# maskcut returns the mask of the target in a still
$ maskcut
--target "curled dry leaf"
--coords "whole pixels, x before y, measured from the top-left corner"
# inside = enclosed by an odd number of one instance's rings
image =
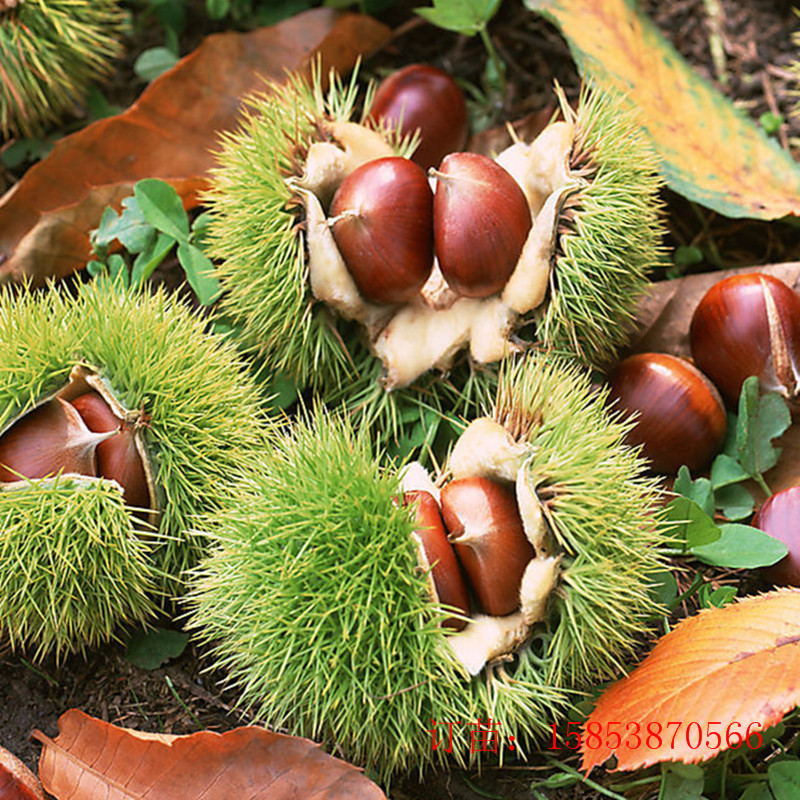
[[[602,695],[582,731],[582,769],[588,772],[615,753],[618,769],[633,770],[664,761],[700,762],[732,746],[744,748],[756,746],[761,732],[775,724],[800,702],[800,589],[785,589],[747,598],[720,609],[707,609],[677,625],[674,630],[659,640],[654,649],[632,673],[613,685]]]
[[[580,68],[604,88],[612,88],[627,94],[662,160],[662,170],[668,185],[678,193],[730,217],[769,219],[800,213],[800,170],[789,155],[691,68],[635,3],[624,0],[525,0],[528,8],[549,18],[560,27]]]
[[[325,75],[330,67],[346,73],[360,56],[380,46],[390,35],[389,29],[368,17],[321,7],[296,16],[277,25],[247,33],[225,33],[208,36],[196,51],[179,62],[175,67],[151,83],[136,103],[120,115],[100,120],[59,141],[47,157],[27,171],[20,182],[0,198],[0,282],[30,277],[39,282],[49,277],[64,277],[83,265],[91,254],[87,233],[98,225],[103,207],[131,194],[134,182],[151,176],[172,183],[188,208],[195,204],[196,192],[205,185],[203,176],[212,165],[217,134],[236,125],[241,97],[264,86],[264,78],[283,79],[287,70],[307,69],[311,59],[319,55]]]
[[[7,750],[0,746],[0,800],[44,800],[42,788],[38,780],[22,761]]]
[[[387,800],[381,790],[355,767],[323,752],[319,746],[309,740],[273,733],[258,727],[241,727],[223,734],[206,731],[184,736],[142,733],[117,727],[72,708],[59,718],[59,735],[54,741],[37,730],[31,735],[44,745],[39,766],[40,777],[46,790],[60,800],[177,800],[229,800],[246,796],[249,800],[293,800],[300,797],[310,800]]]

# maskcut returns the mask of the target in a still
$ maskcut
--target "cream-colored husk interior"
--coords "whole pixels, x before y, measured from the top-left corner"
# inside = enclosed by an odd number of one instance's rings
[[[504,427],[489,417],[474,419],[456,443],[450,458],[450,472],[453,478],[483,477],[514,484],[517,502],[525,533],[535,552],[535,556],[527,565],[521,582],[519,610],[500,618],[477,613],[463,630],[448,636],[447,641],[459,661],[470,675],[476,675],[488,664],[496,660],[502,660],[525,643],[535,625],[544,619],[547,601],[559,579],[561,557],[549,532],[535,487],[531,485],[528,462],[533,453],[530,446],[513,440]],[[420,490],[429,492],[440,502],[440,492],[428,472],[416,461],[404,468],[400,481],[402,491]],[[430,574],[430,566],[418,541],[420,567],[429,575],[429,590],[436,603],[438,599]]]
[[[153,466],[143,436],[142,426],[136,424],[141,416],[141,411],[131,411],[124,408],[108,385],[95,370],[86,365],[78,364],[71,370],[68,381],[60,390],[38,399],[35,405],[10,420],[0,432],[0,437],[18,421],[41,405],[57,397],[69,402],[83,394],[93,390],[99,393],[120,420],[133,425],[135,445],[145,473],[150,501],[150,512],[147,519],[148,524],[155,526],[157,522],[158,506],[156,488],[153,476]],[[2,484],[4,489],[21,488],[29,484],[27,480],[22,480]],[[93,480],[92,476],[78,475],[69,475],[69,477],[86,481]]]
[[[334,141],[311,144],[303,177],[288,179],[289,185],[302,201],[306,212],[305,241],[309,282],[314,297],[335,309],[341,316],[364,323],[372,349],[385,365],[384,385],[388,389],[403,387],[431,368],[448,369],[459,351],[467,346],[474,361],[490,364],[521,348],[510,339],[523,317],[541,305],[548,296],[559,215],[567,197],[585,186],[585,179],[570,172],[569,163],[574,134],[572,121],[553,122],[531,144],[517,142],[498,155],[496,160],[514,177],[527,198],[533,223],[518,261],[503,290],[495,296],[477,299],[458,296],[447,287],[436,262],[429,280],[412,301],[400,306],[384,306],[363,299],[350,275],[334,239],[326,209],[336,189],[351,172],[363,163],[393,153],[380,133],[354,123],[330,123],[327,132]]]

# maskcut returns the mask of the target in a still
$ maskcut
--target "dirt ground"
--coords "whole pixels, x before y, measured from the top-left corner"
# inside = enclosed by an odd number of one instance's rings
[[[144,730],[182,734],[205,728],[221,731],[252,721],[234,708],[236,695],[221,684],[221,676],[205,673],[203,657],[190,646],[184,654],[161,668],[149,671],[136,668],[125,661],[121,643],[71,657],[60,665],[51,661],[35,664],[23,653],[11,653],[0,644],[0,743],[34,768],[41,748],[28,739],[34,727],[56,736],[58,715],[74,706],[107,721]],[[756,119],[765,112],[781,113],[786,120],[779,133],[779,141],[787,148],[793,138],[800,138],[800,119],[791,117],[796,81],[788,67],[799,50],[791,42],[791,32],[800,28],[791,3],[784,0],[723,0],[716,21],[709,18],[704,0],[642,0],[643,7],[695,68]],[[504,102],[505,118],[518,119],[545,106],[551,99],[554,78],[574,97],[579,80],[565,43],[555,29],[526,10],[519,0],[507,0],[490,30],[508,70],[510,90]],[[800,259],[797,230],[747,221],[730,221],[692,207],[680,198],[667,195],[671,245],[711,241],[721,245],[721,257],[727,266]],[[466,80],[479,83],[484,51],[478,41],[447,34],[414,21],[410,9],[419,2],[395,6],[384,18],[388,23],[405,31],[374,63],[384,68],[423,60],[440,65]],[[535,771],[512,766],[478,778],[460,773],[433,776],[421,786],[413,779],[398,782],[391,796],[398,798],[428,798],[531,797],[530,784]],[[715,37],[722,44],[725,58],[724,73],[715,70],[710,43]],[[575,788],[559,792],[558,798],[590,796]],[[124,94],[126,81],[122,73],[116,80]],[[132,42],[132,48],[145,46],[140,42]]]

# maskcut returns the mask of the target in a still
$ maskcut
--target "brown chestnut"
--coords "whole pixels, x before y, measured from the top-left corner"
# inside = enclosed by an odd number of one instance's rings
[[[441,491],[442,516],[451,541],[462,564],[482,610],[491,616],[502,616],[512,613],[519,607],[521,580],[526,567],[535,554],[532,546],[525,536],[513,486],[482,477],[472,477],[450,481]]]
[[[609,401],[626,414],[638,413],[637,421],[627,436],[628,445],[642,445],[642,452],[655,472],[673,474],[684,464],[693,471],[703,468],[719,450],[723,442],[727,425],[726,413],[718,392],[708,379],[690,362],[668,354],[646,353],[628,357],[619,363],[608,376],[610,390]]]
[[[443,276],[452,290],[467,297],[487,297],[502,290],[516,266],[532,224],[531,213],[522,189],[507,171],[490,158],[479,154],[462,152],[447,155],[437,170],[431,172],[437,179],[433,205],[434,248]]]
[[[418,490],[404,492],[403,503],[406,507],[413,504],[417,528],[414,533],[421,545],[428,564],[432,565],[431,573],[438,601],[444,605],[456,608],[465,616],[469,616],[469,599],[468,592],[461,568],[452,546],[448,540],[437,501],[429,492]],[[466,624],[466,620],[450,616],[441,624],[455,630],[462,630]]]
[[[0,482],[10,482],[20,480],[20,476],[30,479],[39,479],[63,472],[97,476],[96,449],[107,436],[91,432],[73,407],[61,398],[55,397],[41,404],[19,419],[0,438]]]
[[[91,431],[114,433],[98,445],[96,453],[98,476],[115,481],[122,487],[125,501],[129,506],[147,510],[151,505],[147,479],[141,457],[136,447],[135,432],[135,423],[127,423],[116,415],[104,398],[97,391],[90,391],[74,399],[72,403]]]
[[[424,170],[406,158],[386,157],[370,161],[353,171],[340,185],[332,201],[329,223],[336,243],[352,277],[363,297],[377,302],[391,304],[408,302],[419,292],[430,274],[433,264],[432,214],[433,195]]]
[[[418,130],[420,135],[419,144],[411,159],[425,169],[438,165],[445,155],[462,149],[466,143],[468,134],[467,108],[463,92],[453,78],[442,70],[425,64],[411,64],[391,74],[377,88],[370,110],[370,117],[376,121],[383,121],[400,130],[401,134],[412,134]]]
[[[785,544],[789,553],[777,563],[763,569],[762,574],[771,582],[780,586],[786,585],[800,587],[800,486],[795,486],[776,493],[767,499],[753,518],[752,525]]]
[[[725,278],[710,288],[696,308],[690,325],[690,344],[695,363],[714,382],[729,405],[736,408],[744,379],[756,374],[763,390],[779,392],[792,403],[797,403],[800,390],[800,296],[780,280],[762,273],[748,273]]]

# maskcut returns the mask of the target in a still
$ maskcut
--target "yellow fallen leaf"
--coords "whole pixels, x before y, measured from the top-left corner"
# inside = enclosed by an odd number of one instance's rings
[[[773,219],[800,212],[800,169],[787,153],[691,68],[644,14],[629,0],[524,0],[528,8],[549,18],[561,28],[581,69],[601,86],[623,92],[639,110],[640,118],[662,160],[662,170],[669,187],[688,198],[729,217]]]

